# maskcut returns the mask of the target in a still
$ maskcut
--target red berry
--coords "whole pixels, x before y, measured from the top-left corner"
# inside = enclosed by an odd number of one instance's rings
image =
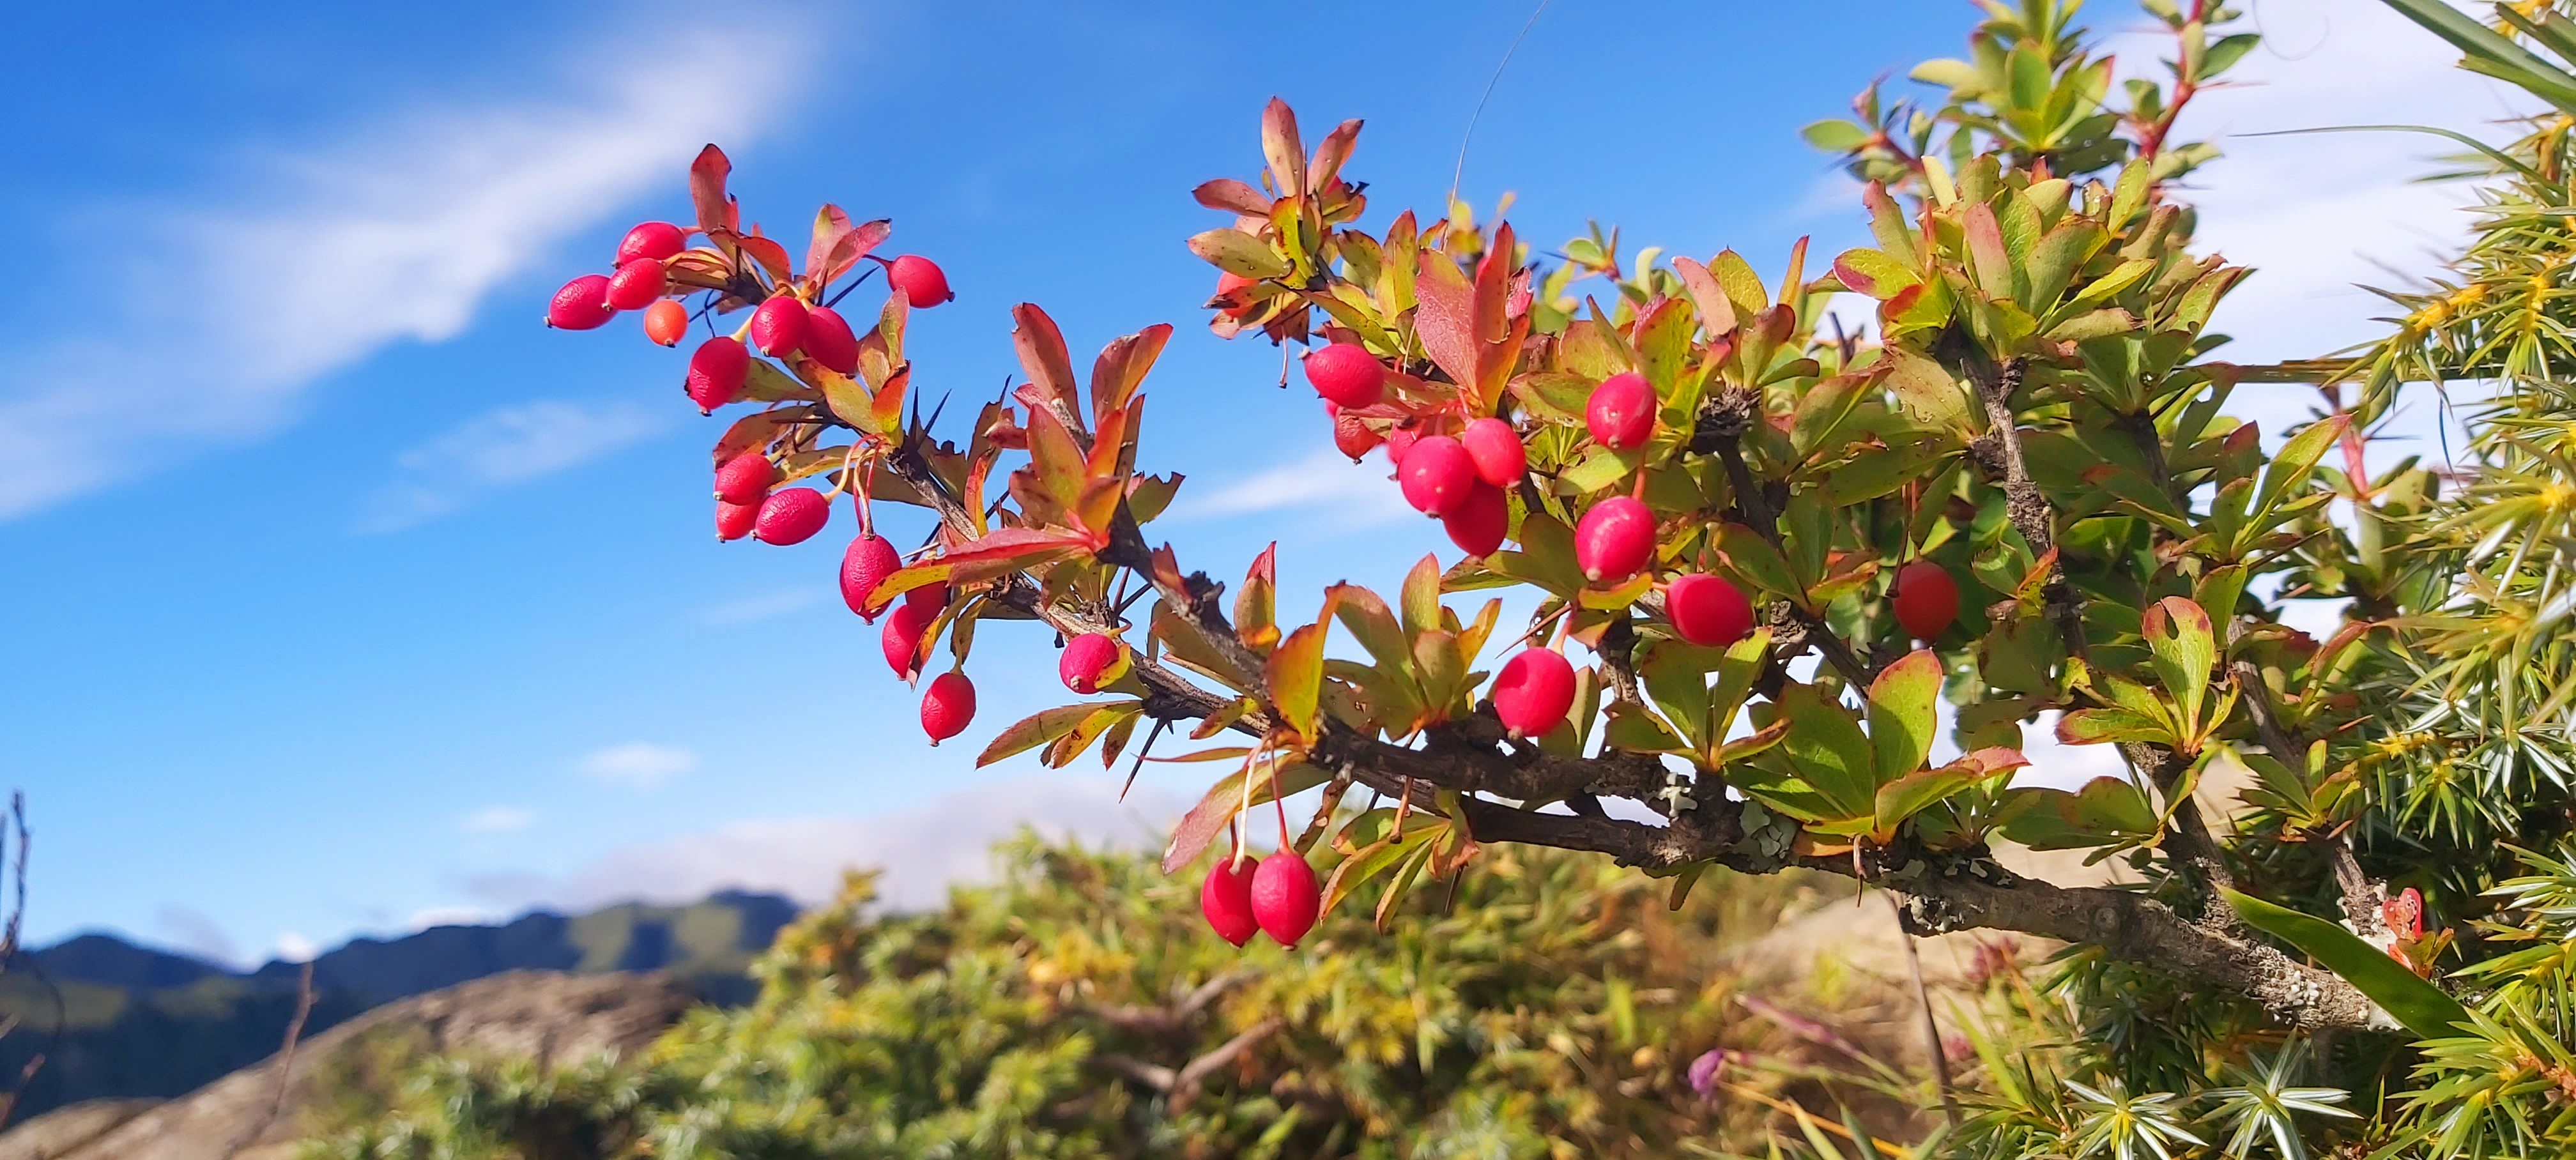
[[[810,323],[807,304],[792,295],[778,294],[766,299],[755,312],[748,330],[755,346],[773,357],[783,357],[801,348],[808,334]]]
[[[951,595],[949,585],[945,583],[934,583],[908,589],[902,594],[905,607],[920,607],[925,614],[935,614],[945,609],[949,604]]]
[[[760,507],[757,503],[738,504],[721,501],[716,504],[716,529],[720,541],[729,541],[741,539],[751,534],[755,526]]]
[[[1418,510],[1433,516],[1445,516],[1460,509],[1467,501],[1477,482],[1472,461],[1459,441],[1447,436],[1430,436],[1416,440],[1406,452],[1397,472],[1404,498]]]
[[[1256,285],[1256,279],[1229,271],[1220,271],[1215,296],[1222,297]],[[1240,305],[1220,308],[1220,312],[1227,317],[1239,320],[1247,318],[1259,311],[1260,305],[1255,301],[1248,301]]]
[[[707,339],[692,354],[685,387],[688,397],[706,413],[735,401],[747,380],[750,356],[741,343],[729,336],[718,336]]]
[[[953,671],[941,674],[932,681],[925,693],[921,706],[921,723],[933,746],[964,731],[972,720],[976,707],[975,691],[970,680],[961,673]]]
[[[1255,862],[1227,857],[1218,860],[1203,884],[1201,903],[1203,916],[1218,935],[1240,948],[1260,929],[1252,908],[1252,889],[1255,876]]]
[[[689,322],[687,309],[680,302],[666,299],[653,303],[645,309],[643,324],[648,339],[665,347],[675,346],[686,334]]]
[[[668,287],[668,278],[661,262],[652,259],[638,258],[620,266],[608,283],[605,296],[608,304],[618,310],[644,309],[660,299]]]
[[[1100,691],[1103,676],[1124,660],[1125,647],[1114,638],[1102,633],[1087,633],[1070,640],[1060,657],[1059,668],[1060,676],[1067,687],[1078,694],[1090,695]]]
[[[813,489],[799,487],[783,489],[772,494],[762,503],[755,529],[756,538],[772,545],[792,545],[810,538],[827,524],[830,513],[830,502],[822,493]]]
[[[1634,373],[1623,373],[1604,381],[1591,393],[1586,410],[1586,425],[1594,440],[1615,450],[1629,450],[1643,445],[1653,433],[1658,403],[1653,391],[1644,378]]]
[[[922,648],[923,638],[938,614],[938,609],[919,605],[907,601],[895,606],[881,633],[881,645],[884,657],[896,675],[908,681],[919,674],[916,665]]]
[[[606,300],[611,280],[605,275],[592,274],[575,278],[560,288],[551,299],[545,320],[549,327],[567,330],[585,330],[600,327],[615,316],[616,310]]]
[[[1909,635],[1925,641],[1936,639],[1953,624],[1959,608],[1960,594],[1956,581],[1940,564],[1927,560],[1917,560],[1898,570],[1892,587],[1891,598],[1896,619]]]
[[[1724,647],[1749,636],[1754,626],[1754,610],[1747,596],[1731,582],[1715,575],[1693,574],[1677,577],[1667,588],[1665,598],[1667,615],[1679,636],[1692,644]]]
[[[1400,425],[1390,430],[1384,440],[1390,463],[1399,467],[1407,454],[1420,437],[1419,431],[1408,425]]]
[[[1362,408],[1378,404],[1384,397],[1385,366],[1364,348],[1355,344],[1333,343],[1309,354],[1304,361],[1304,374],[1320,396],[1345,408]]]
[[[1368,452],[1385,441],[1374,429],[1354,415],[1336,411],[1334,415],[1334,441],[1337,448],[1355,463],[1359,462]]]
[[[894,259],[887,267],[887,279],[890,286],[904,293],[911,307],[927,308],[951,301],[954,296],[943,270],[931,260],[915,255],[903,255]]]
[[[901,555],[890,542],[873,534],[864,534],[852,541],[845,554],[840,573],[840,588],[851,611],[873,623],[876,613],[865,610],[866,599],[886,578],[902,567]]]
[[[1630,496],[1613,496],[1594,505],[1580,520],[1574,535],[1577,562],[1587,579],[1596,583],[1623,581],[1646,565],[1655,550],[1656,520],[1646,504]]]
[[[744,452],[729,459],[715,470],[715,498],[737,504],[758,504],[777,482],[780,474],[775,464],[764,454],[757,452]]]
[[[1294,849],[1282,849],[1261,860],[1251,879],[1250,900],[1252,913],[1260,928],[1283,946],[1292,949],[1313,928],[1320,911],[1320,886],[1311,866]]]
[[[686,246],[686,231],[674,224],[665,222],[648,222],[633,226],[624,237],[617,250],[616,263],[620,267],[639,258],[661,262],[679,254]]]
[[[1507,661],[1491,686],[1490,696],[1499,718],[1516,736],[1540,737],[1565,721],[1574,701],[1576,680],[1571,664],[1561,655],[1549,649],[1535,648],[1520,652]]]
[[[1508,500],[1505,491],[1479,481],[1472,486],[1469,498],[1459,509],[1443,518],[1444,528],[1454,543],[1470,556],[1482,558],[1496,551],[1507,537],[1509,518]]]
[[[814,307],[807,314],[808,325],[803,345],[806,354],[831,371],[846,376],[855,372],[859,359],[859,343],[847,321],[834,310],[824,307]]]
[[[1526,451],[1516,430],[1507,421],[1487,416],[1469,423],[1458,438],[1473,462],[1478,479],[1496,488],[1510,488],[1518,485],[1526,470]]]

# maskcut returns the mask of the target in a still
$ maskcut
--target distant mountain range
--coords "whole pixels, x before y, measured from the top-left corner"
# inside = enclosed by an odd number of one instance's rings
[[[99,1097],[174,1097],[275,1052],[296,1006],[300,964],[274,961],[247,973],[102,934],[85,934],[23,955],[0,976],[0,1021],[16,1024],[0,1041],[0,1088],[15,1078],[37,1051],[47,1056],[11,1118],[18,1121],[68,1103]],[[396,939],[360,938],[314,959],[315,1002],[306,1030],[314,1034],[375,1006],[505,971],[527,969],[576,972],[665,971],[708,1002],[745,1002],[755,990],[746,968],[796,914],[795,904],[778,895],[724,891],[688,906],[620,905],[576,917],[537,911],[501,925],[434,927]]]

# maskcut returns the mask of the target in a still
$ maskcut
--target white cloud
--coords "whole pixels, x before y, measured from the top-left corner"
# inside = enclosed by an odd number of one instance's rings
[[[541,400],[494,408],[397,455],[391,479],[365,500],[354,529],[364,534],[398,531],[455,511],[486,492],[524,483],[588,462],[666,430],[669,418],[663,411],[636,403],[585,404],[553,400]]]
[[[868,817],[748,821],[669,841],[618,850],[559,880],[511,874],[467,880],[467,890],[511,912],[538,904],[576,912],[623,900],[690,901],[725,888],[776,891],[810,904],[831,898],[846,867],[883,867],[883,901],[894,909],[921,909],[941,903],[950,884],[990,879],[990,846],[1028,822],[1049,836],[1152,847],[1188,804],[1172,792],[1141,783],[1123,804],[1117,798],[1122,776],[1100,772],[1091,776],[1046,774],[962,787],[917,807]]]
[[[279,933],[275,942],[274,955],[280,962],[298,963],[309,961],[317,956],[321,949],[312,939],[297,931],[290,930]]]
[[[464,817],[459,824],[465,831],[475,833],[500,833],[525,829],[536,819],[533,812],[523,808],[496,805],[482,808]]]
[[[718,603],[708,607],[699,615],[703,622],[718,626],[742,624],[771,619],[803,611],[813,606],[823,598],[825,590],[818,586],[803,586],[750,595]]]
[[[676,203],[687,161],[709,140],[741,142],[770,120],[790,90],[764,84],[684,85],[632,62],[684,60],[705,76],[792,75],[799,41],[757,35],[754,22],[662,29],[649,38],[605,44],[569,65],[558,82],[480,101],[388,113],[348,125],[331,141],[249,173],[234,204],[206,210],[203,190],[118,212],[119,220],[170,224],[88,264],[119,271],[118,291],[91,327],[0,356],[0,518],[21,515],[170,462],[186,451],[261,435],[293,419],[298,399],[324,377],[399,341],[440,342],[461,332],[488,296],[535,269],[561,267],[561,243],[651,190]]]
[[[698,767],[699,757],[694,751],[681,747],[641,742],[631,742],[597,750],[579,759],[578,768],[582,773],[605,784],[638,789],[650,789]]]
[[[490,908],[470,906],[445,906],[427,908],[413,913],[405,923],[406,931],[416,932],[439,926],[468,926],[491,925],[505,920],[501,913]]]
[[[2266,41],[2227,76],[2232,83],[2203,93],[2185,114],[2178,133],[2185,140],[2214,140],[2226,154],[2196,174],[2186,195],[2201,211],[2197,243],[2257,272],[2225,301],[2213,327],[2237,339],[2218,356],[2247,363],[2319,355],[2386,333],[2387,303],[2359,286],[2403,289],[2463,246],[2475,192],[2468,183],[2426,184],[2418,180],[2461,146],[2426,134],[2342,132],[2277,136],[2256,134],[2346,126],[2401,124],[2441,127],[2497,142],[2510,134],[2497,123],[2532,103],[2509,86],[2457,69],[2458,52],[2384,5],[2343,0],[2265,0],[2248,21]],[[2270,433],[2307,414],[2315,396],[2304,388],[2252,386],[2237,391],[2234,411],[2261,420]],[[2131,32],[2114,41],[2124,67],[2160,70],[2155,60],[2172,54],[2169,36]],[[2429,407],[2413,425],[2431,431]]]
[[[1176,504],[1171,518],[1205,519],[1328,505],[1337,506],[1336,522],[1350,527],[1419,516],[1403,502],[1400,490],[1389,477],[1382,451],[1356,465],[1336,449],[1324,448],[1298,461],[1271,469],[1195,497],[1184,494]]]

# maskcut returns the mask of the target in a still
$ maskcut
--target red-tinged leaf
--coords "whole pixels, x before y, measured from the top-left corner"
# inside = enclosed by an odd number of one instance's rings
[[[740,237],[737,241],[743,252],[761,265],[775,282],[782,283],[789,281],[793,272],[790,255],[783,245],[773,239],[756,235]]]
[[[1473,339],[1474,289],[1454,261],[1445,253],[1427,249],[1420,254],[1414,289],[1419,305],[1415,318],[1416,333],[1433,362],[1459,384],[1476,383],[1476,344]]]
[[[1493,241],[1478,264],[1475,278],[1472,335],[1479,347],[1502,341],[1508,330],[1507,301],[1514,274],[1517,248],[1514,234],[1508,222],[1497,223]]]
[[[836,205],[827,203],[818,210],[809,246],[806,267],[810,275],[821,281],[821,272],[830,265],[834,249],[854,228],[846,212]]]
[[[1265,679],[1271,701],[1281,720],[1305,737],[1316,737],[1321,686],[1323,654],[1329,627],[1321,622],[1301,627],[1288,635],[1266,662]]]
[[[1283,100],[1273,97],[1265,106],[1262,123],[1263,150],[1275,188],[1284,196],[1299,193],[1305,189],[1305,156],[1294,113]]]
[[[1168,323],[1150,326],[1139,332],[1118,338],[1106,345],[1095,361],[1090,387],[1095,424],[1105,430],[1104,416],[1110,411],[1125,406],[1155,364],[1174,330]]]
[[[1873,752],[1873,768],[1881,785],[1918,770],[1928,756],[1937,726],[1937,707],[1944,672],[1938,656],[1928,649],[1918,649],[1884,668],[1868,690],[1868,729]]]
[[[1883,184],[1873,181],[1864,189],[1863,200],[1871,215],[1873,235],[1880,249],[1899,264],[1908,267],[1916,266],[1919,260],[1913,246],[1913,234],[1895,200],[1888,195]]]
[[[1708,268],[1697,260],[1685,256],[1673,258],[1672,264],[1693,304],[1703,327],[1713,339],[1738,329],[1739,323],[1733,304]]]
[[[1258,280],[1276,279],[1286,276],[1291,269],[1287,260],[1281,257],[1271,243],[1257,236],[1232,227],[1222,227],[1204,231],[1187,239],[1186,245],[1191,252],[1225,272]]]
[[[1176,826],[1161,863],[1166,875],[1192,863],[1225,828],[1236,812],[1246,804],[1246,769],[1217,782]],[[1253,777],[1249,792],[1249,804],[1262,805],[1272,800],[1274,784],[1280,794],[1291,795],[1324,783],[1330,777],[1325,771],[1299,762],[1273,772],[1266,770]]]
[[[1194,200],[1206,208],[1252,217],[1268,218],[1273,204],[1272,199],[1246,182],[1230,178],[1218,178],[1203,183],[1193,191]]]
[[[748,414],[736,421],[713,446],[713,462],[717,467],[744,452],[766,448],[791,423],[811,418],[811,407],[782,407]]]
[[[1058,327],[1046,313],[1034,304],[1023,303],[1012,308],[1015,321],[1014,344],[1022,366],[1037,394],[1049,408],[1060,410],[1060,416],[1077,425],[1081,420],[1077,410],[1076,381],[1065,342]]]
[[[875,424],[875,430],[882,434],[890,435],[903,429],[903,407],[908,393],[909,369],[908,364],[892,372],[884,385],[875,392],[869,404],[869,413]]]
[[[1137,401],[1100,416],[1100,424],[1092,432],[1092,456],[1084,462],[1083,472],[1094,479],[1123,479],[1126,475],[1126,450],[1128,446],[1128,431],[1139,425],[1139,412],[1144,412],[1144,400]]]
[[[986,766],[1050,742],[1070,732],[1101,705],[1087,702],[1043,710],[1010,726],[994,737],[976,761],[977,767]]]
[[[1363,125],[1362,120],[1352,119],[1339,124],[1316,149],[1306,178],[1306,188],[1311,192],[1323,191],[1337,180],[1341,169],[1353,151],[1356,138]]]
[[[1274,540],[1255,560],[1248,569],[1243,587],[1237,596],[1234,609],[1234,621],[1239,636],[1249,645],[1258,637],[1263,643],[1255,648],[1265,647],[1277,638],[1276,609],[1276,544]]]
[[[2026,767],[2031,764],[2022,751],[2007,746],[1990,746],[1965,754],[1952,764],[1965,764],[1978,770],[1981,776],[1989,776],[2006,771]]]
[[[841,277],[891,235],[891,219],[876,219],[847,229],[819,259],[809,256],[807,278],[817,288]]]
[[[1128,483],[1128,503],[1130,511],[1139,524],[1151,521],[1167,509],[1185,477],[1177,472],[1166,477],[1131,476]]]
[[[730,162],[721,149],[708,143],[692,164],[690,172],[690,189],[700,231],[710,234],[738,229],[738,211],[725,190],[730,171]]]
[[[1417,637],[1443,628],[1441,603],[1441,574],[1436,555],[1427,554],[1409,572],[1400,591],[1400,608],[1401,622],[1407,635]]]
[[[868,606],[871,611],[882,609],[906,591],[936,583],[970,583],[1075,555],[1089,548],[1086,537],[1061,529],[1003,528],[934,558],[903,568],[887,577],[869,596]]]
[[[2069,711],[2061,716],[2056,729],[2057,740],[2068,746],[2120,742],[2169,742],[2173,740],[2172,731],[2166,723],[2143,713],[2121,708],[2088,708]]]
[[[1886,253],[1872,249],[1857,248],[1843,252],[1833,262],[1835,277],[1849,290],[1882,301],[1891,300],[1899,291],[1920,285],[1920,279],[1912,270],[1900,265]]]
[[[1969,207],[1964,217],[1963,228],[1978,286],[1988,297],[2000,301],[2012,300],[2014,277],[2012,259],[2002,236],[2000,225],[1992,210],[1982,202]]]
[[[1029,413],[1028,434],[1031,465],[1046,495],[1064,508],[1071,509],[1077,505],[1086,476],[1086,460],[1073,435],[1051,411],[1041,407],[1032,407]]]

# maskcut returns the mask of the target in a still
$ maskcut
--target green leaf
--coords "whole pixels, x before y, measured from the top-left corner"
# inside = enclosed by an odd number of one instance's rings
[[[1102,707],[1102,703],[1086,702],[1043,710],[1009,726],[994,738],[976,760],[977,767],[989,765],[1055,740],[1071,732],[1092,712]],[[1123,704],[1138,705],[1142,703],[1130,701]]]
[[[1921,280],[1915,272],[1880,250],[1857,248],[1840,253],[1833,262],[1834,275],[1846,289],[1884,302],[1906,287],[1918,285]]]
[[[1881,786],[1875,797],[1874,828],[1878,833],[1886,834],[1930,806],[1989,776],[1987,771],[1963,763],[1940,768],[1916,770]]]
[[[2419,1039],[2448,1038],[2460,1034],[2459,1027],[2471,1023],[2470,1013],[2460,1002],[2340,925],[2222,887],[2221,894],[2248,924],[2291,943],[2365,993]]]
[[[2056,730],[2058,741],[2070,745],[2081,745],[2138,741],[2168,743],[2176,740],[2173,728],[2166,722],[2130,709],[2114,708],[2086,708],[2069,711],[2061,715]]]
[[[2165,689],[2180,706],[2180,725],[2184,731],[2197,731],[2217,651],[2211,621],[2203,609],[2183,597],[2166,597],[2148,608],[2141,629],[2151,652],[2152,662]]]
[[[1860,149],[1869,139],[1869,131],[1852,121],[1839,119],[1830,119],[1815,122],[1805,127],[1800,133],[1811,146],[1830,153],[1849,153]]]
[[[1238,229],[1227,227],[1205,231],[1188,239],[1187,244],[1190,251],[1227,272],[1257,279],[1281,278],[1290,272],[1289,264],[1267,243]]]
[[[1937,727],[1937,710],[1943,673],[1939,658],[1928,649],[1918,649],[1884,668],[1868,690],[1868,721],[1876,784],[1883,785],[1918,770],[1928,757]]]
[[[1721,531],[1719,546],[1731,569],[1763,592],[1804,603],[1803,586],[1795,579],[1788,562],[1772,544],[1752,529],[1741,524],[1727,523]]]
[[[1878,780],[1873,774],[1875,759],[1871,743],[1849,710],[1810,685],[1793,684],[1778,699],[1783,718],[1791,723],[1778,748],[1802,780],[1830,803],[1838,819],[1864,819],[1874,816]]]
[[[1885,352],[1890,366],[1886,382],[1905,411],[1926,426],[1944,430],[1964,430],[1968,427],[1969,407],[1965,390],[1949,371],[1933,360],[1915,352],[1901,348],[1893,348]]]
[[[2392,8],[2464,51],[2468,69],[2514,83],[2571,115],[2576,115],[2576,77],[2501,35],[2444,0],[2382,0]]]
[[[1175,828],[1162,860],[1163,873],[1172,874],[1195,860],[1241,808],[1269,803],[1276,792],[1280,796],[1290,796],[1325,783],[1331,776],[1323,769],[1300,762],[1275,770],[1239,770],[1213,785]],[[1245,778],[1253,777],[1248,796]]]
[[[1323,653],[1329,626],[1320,622],[1298,628],[1284,640],[1266,662],[1265,683],[1282,720],[1306,737],[1316,737],[1321,689]]]

